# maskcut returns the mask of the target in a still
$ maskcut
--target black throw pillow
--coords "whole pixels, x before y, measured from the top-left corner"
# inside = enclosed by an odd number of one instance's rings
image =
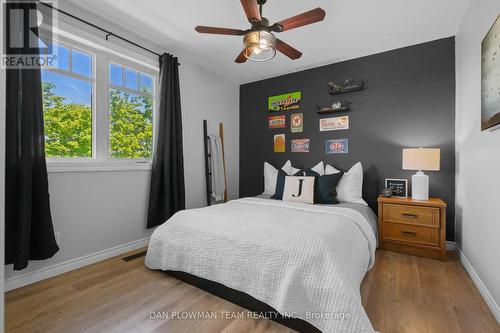
[[[338,204],[336,188],[339,182],[343,175],[343,172],[327,175],[320,176],[317,172],[307,169],[305,172],[306,176],[311,176],[315,177],[314,194],[314,203],[327,204]]]
[[[278,200],[282,200],[283,196],[284,189],[285,183],[285,176],[289,176],[286,172],[281,169],[279,169],[277,179],[275,193],[271,198],[272,199]],[[292,176],[302,176],[304,171],[300,170],[295,174]]]

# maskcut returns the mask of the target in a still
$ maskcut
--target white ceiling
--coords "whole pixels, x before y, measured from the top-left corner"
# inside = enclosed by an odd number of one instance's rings
[[[280,54],[267,63],[255,63],[235,64],[234,60],[242,48],[242,37],[199,34],[194,31],[195,25],[203,25],[247,29],[249,25],[238,0],[166,0],[99,0],[66,0],[73,5],[89,11],[98,16],[139,34],[161,46],[167,51],[176,50],[189,55],[190,60],[204,66],[236,83],[244,83],[331,63],[455,35],[470,0],[319,0],[309,1],[287,0],[268,0],[263,13],[272,23],[317,7],[322,7],[327,13],[323,22],[281,33],[278,37],[304,53],[301,59],[293,61]]]

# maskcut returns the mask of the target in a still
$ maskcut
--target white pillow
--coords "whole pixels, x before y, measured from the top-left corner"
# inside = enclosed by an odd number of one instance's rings
[[[329,175],[338,173],[341,172],[332,166],[328,164],[325,167],[325,175]]]
[[[264,190],[263,194],[268,195],[274,195],[275,192],[278,173],[277,169],[269,163],[265,162],[264,165]],[[283,171],[289,175],[292,175],[301,170],[297,169],[292,166],[290,161],[287,161],[282,168]]]
[[[282,168],[282,170],[286,172],[289,175],[295,175],[298,171],[299,173],[300,169],[294,168],[292,165],[290,160],[288,160]]]
[[[362,164],[358,162],[346,173],[341,178],[337,187],[337,199],[341,202],[356,203],[366,205],[368,204],[363,200],[362,195],[363,173]]]
[[[297,202],[312,204],[314,203],[314,187],[315,177],[291,176],[287,176],[286,175],[282,201]]]
[[[319,174],[319,176],[321,176],[325,175],[325,170],[324,166],[323,161],[322,161],[317,164],[317,165],[310,169],[313,171]]]

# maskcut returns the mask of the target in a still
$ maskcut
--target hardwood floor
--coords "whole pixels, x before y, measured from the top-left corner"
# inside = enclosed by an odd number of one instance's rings
[[[8,292],[6,296],[6,332],[142,332],[225,332],[293,332],[292,330],[266,319],[251,318],[237,319],[234,314],[247,312],[242,308],[173,278],[161,272],[150,271],[144,266],[142,257],[125,263],[120,256],[28,286]],[[375,267],[367,274],[361,288],[363,304],[375,328],[382,333],[452,333],[456,332],[471,333],[489,333],[500,332],[500,328],[471,280],[453,253],[449,254],[449,260],[445,262],[382,251],[378,251]],[[150,313],[170,314],[181,311],[185,314],[198,312],[211,316],[211,310],[217,314],[218,320],[207,320],[150,318]]]

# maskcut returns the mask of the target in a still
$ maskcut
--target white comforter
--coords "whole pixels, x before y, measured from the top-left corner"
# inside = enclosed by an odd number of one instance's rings
[[[246,293],[271,306],[282,314],[300,318],[312,324],[324,332],[375,332],[361,304],[359,288],[366,271],[373,265],[376,242],[374,232],[363,215],[352,209],[329,206],[320,206],[252,198],[244,198],[219,205],[204,208],[181,211],[155,230],[151,237],[145,263],[151,269],[182,271],[213,281]]]

